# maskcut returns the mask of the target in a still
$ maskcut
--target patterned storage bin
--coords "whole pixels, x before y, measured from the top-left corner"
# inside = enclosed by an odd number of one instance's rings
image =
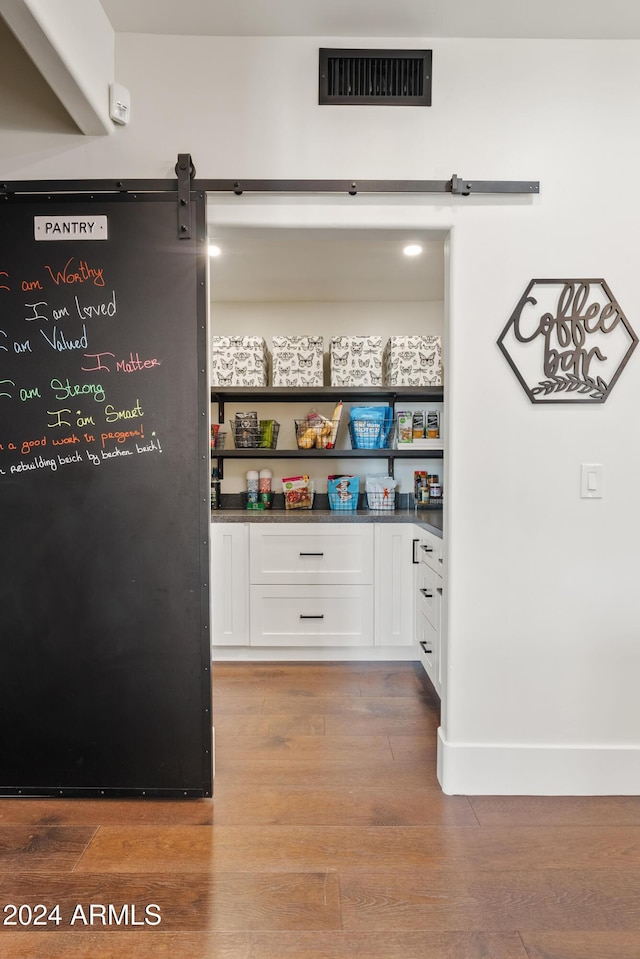
[[[257,336],[214,336],[211,338],[212,348],[211,384],[215,387],[242,386],[267,386],[268,354],[264,338]]]
[[[386,386],[442,386],[442,360],[441,337],[433,335],[414,335],[412,336],[391,336],[384,351],[384,381]]]
[[[273,336],[272,341],[272,386],[283,387],[292,386],[296,387],[317,386],[323,386],[323,358],[324,342],[322,336]]]
[[[383,340],[381,336],[337,336],[330,339],[330,377],[332,386],[382,386]]]

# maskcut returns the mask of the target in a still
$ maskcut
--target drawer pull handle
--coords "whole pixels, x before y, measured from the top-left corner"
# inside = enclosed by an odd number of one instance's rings
[[[314,615],[304,614],[300,614],[299,617],[301,620],[306,619],[322,619],[324,618],[324,614]]]
[[[432,648],[425,642],[427,641],[420,641],[420,645],[422,648],[425,654],[430,655],[432,654]]]
[[[433,598],[433,593],[429,592],[426,588],[421,588],[419,591],[422,593],[425,598]]]
[[[441,587],[436,587],[436,591],[441,595],[443,595],[443,588]]]
[[[443,557],[439,557],[438,560],[438,561],[441,565],[444,562]]]
[[[412,563],[414,564],[418,564],[418,560],[416,558],[415,549],[416,545],[419,541],[419,539],[414,538],[412,542]]]
[[[433,548],[427,545],[422,544],[420,548],[424,551],[424,552],[429,553],[433,552]]]
[[[322,557],[325,554],[322,552],[300,552],[299,554],[301,557],[310,556]]]

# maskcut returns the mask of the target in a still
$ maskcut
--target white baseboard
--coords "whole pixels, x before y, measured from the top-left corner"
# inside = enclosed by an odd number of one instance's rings
[[[224,647],[217,646],[212,648],[212,663],[220,662],[321,662],[397,662],[417,661],[418,657],[415,645],[401,647],[382,646],[354,647],[301,647],[281,648],[269,647],[265,648],[244,646]]]
[[[444,792],[451,795],[564,795],[578,796],[619,795],[640,795],[640,746],[562,746],[518,744],[459,744],[447,742],[440,728],[438,734],[438,778]]]

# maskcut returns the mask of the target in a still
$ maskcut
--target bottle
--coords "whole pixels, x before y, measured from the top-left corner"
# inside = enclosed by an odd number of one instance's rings
[[[434,475],[429,477],[429,494],[430,500],[440,500],[442,497],[442,487],[439,481],[439,475]]]
[[[254,470],[249,470],[246,474],[246,480],[247,502],[249,504],[258,502],[259,485],[259,472]]]
[[[268,469],[262,469],[259,473],[259,493],[266,493],[271,492],[272,478],[272,472]]]
[[[217,467],[213,467],[211,477],[211,509],[215,510],[220,508],[220,485],[219,472]]]

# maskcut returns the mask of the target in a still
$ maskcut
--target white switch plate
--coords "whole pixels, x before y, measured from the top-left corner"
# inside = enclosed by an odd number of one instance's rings
[[[581,464],[581,498],[602,498],[603,494],[603,469],[601,464]]]

